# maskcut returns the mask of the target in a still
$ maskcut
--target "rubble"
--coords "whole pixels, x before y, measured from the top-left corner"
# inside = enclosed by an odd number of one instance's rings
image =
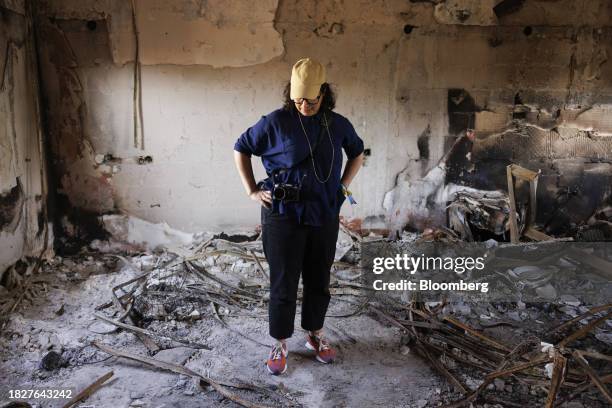
[[[110,242],[118,243],[139,248],[153,250],[159,247],[164,247],[177,252],[180,248],[191,244],[195,241],[193,234],[189,234],[172,228],[166,223],[155,224],[133,216],[121,215],[103,215],[100,220],[105,230],[111,235],[112,239]]]
[[[590,242],[595,241],[612,241],[612,207],[608,205],[604,206],[604,207],[597,209],[589,219],[585,225],[578,227],[576,235],[576,241],[586,241]]]
[[[428,293],[411,291],[395,297],[387,293],[373,296],[365,309],[389,325],[401,329],[403,336],[401,352],[412,352],[424,358],[454,388],[454,392],[442,394],[444,407],[477,406],[484,404],[499,404],[504,407],[521,406],[558,406],[563,401],[580,400],[590,407],[604,407],[609,399],[596,384],[612,380],[608,375],[611,365],[612,304],[608,304],[612,287],[609,276],[603,273],[610,251],[604,244],[549,241],[544,243],[467,243],[430,239],[437,233],[431,228],[421,235],[404,241],[362,243],[362,261],[366,269],[370,263],[369,257],[389,253],[394,254],[405,253],[417,256],[432,254],[447,257],[469,256],[475,253],[488,257],[485,270],[461,277],[475,282],[488,281],[493,289],[485,296],[480,297],[463,292]],[[589,353],[588,363],[595,373],[588,374],[578,361],[576,351]],[[449,275],[439,275],[436,279],[447,281]],[[436,272],[427,270],[428,277],[435,278]]]
[[[499,404],[505,407],[520,406],[557,406],[562,400],[566,402],[585,395],[574,392],[578,389],[589,390],[599,389],[601,404],[592,406],[605,406],[605,401],[612,402],[609,392],[605,387],[605,382],[612,381],[612,377],[599,374],[581,359],[585,355],[604,361],[612,361],[612,357],[597,353],[590,353],[575,347],[581,346],[573,344],[605,319],[610,317],[610,313],[598,318],[594,318],[611,309],[612,304],[591,309],[577,318],[567,321],[548,332],[540,330],[540,336],[558,340],[542,348],[535,338],[519,334],[527,332],[526,327],[520,327],[518,333],[513,333],[514,342],[498,340],[451,316],[449,312],[454,309],[452,304],[433,308],[414,300],[408,307],[388,304],[384,308],[386,312],[381,311],[379,305],[376,311],[393,324],[404,329],[408,346],[427,361],[444,377],[450,382],[461,396],[445,406],[452,407],[469,406],[475,402]],[[550,385],[548,393],[526,391],[536,391],[546,384],[542,377],[547,378]],[[473,319],[474,310],[465,310],[463,319]],[[574,326],[590,316],[591,320],[584,326]],[[571,367],[566,374],[565,367]]]
[[[325,328],[343,345],[361,345],[359,338],[333,319],[354,319],[368,316],[395,331],[398,356],[409,359],[418,354],[452,386],[453,390],[444,388],[427,399],[418,398],[412,403],[426,407],[441,403],[451,405],[543,406],[548,398],[558,401],[597,401],[593,407],[602,407],[606,398],[597,384],[611,381],[606,374],[610,342],[610,305],[597,307],[574,295],[561,293],[557,303],[536,303],[519,296],[512,302],[478,302],[466,296],[436,300],[406,299],[409,303],[389,297],[374,296],[362,282],[364,271],[356,266],[364,243],[388,244],[377,236],[363,237],[343,225],[338,244],[342,254],[335,263],[330,290],[336,302],[347,307],[331,311]],[[78,284],[102,277],[122,276],[107,285],[106,297],[93,300],[96,312],[87,318],[87,332],[77,344],[53,338],[48,331],[32,331],[18,340],[27,347],[35,338],[36,350],[50,349],[64,359],[64,370],[86,364],[99,364],[113,355],[180,373],[173,389],[185,398],[202,398],[203,393],[212,393],[215,399],[229,399],[245,406],[264,406],[275,400],[284,406],[299,405],[299,390],[279,391],[238,379],[219,368],[225,364],[220,355],[216,371],[209,372],[206,365],[184,371],[193,358],[201,358],[215,347],[214,326],[222,328],[225,337],[230,333],[264,355],[269,345],[266,339],[245,329],[245,321],[266,318],[268,268],[256,233],[231,235],[202,235],[178,249],[157,248],[156,252],[125,254],[96,253],[86,249],[76,258],[58,257],[42,266],[52,269],[60,282]],[[518,285],[524,293],[558,290],[559,285],[581,288],[570,280],[558,280],[564,270],[585,273],[597,268],[576,263],[586,261],[569,253],[554,262],[527,267],[511,264],[511,256],[494,258],[506,277],[501,282],[514,291]],[[461,236],[449,228],[430,228],[422,234],[403,232],[402,237],[408,245],[461,244]],[[492,241],[482,246],[490,251],[527,247]],[[59,319],[73,312],[70,303],[62,300],[63,314],[56,313],[61,307],[56,305],[49,313]],[[128,394],[132,403],[147,404],[148,396],[134,390]],[[593,371],[587,373],[578,358],[586,359]],[[602,255],[598,248],[590,250],[591,260]],[[113,360],[113,370],[122,365],[121,360]],[[201,388],[183,379],[195,378]],[[563,378],[558,374],[564,365],[567,374]],[[551,344],[542,351],[542,341]],[[93,338],[97,347],[87,345]]]
[[[449,158],[464,143],[473,139],[473,133],[466,134],[456,139],[450,150],[439,160],[437,164],[424,173],[420,178],[414,176],[414,169],[409,166],[398,174],[394,188],[385,194],[382,207],[387,211],[389,223],[389,238],[398,239],[406,225],[421,230],[432,225],[440,225],[445,217],[440,209],[445,207],[446,203],[453,200],[453,198],[458,191],[471,191],[470,187],[453,184],[446,184],[447,162]]]
[[[457,192],[455,198],[448,207],[448,219],[449,227],[458,233],[461,239],[470,242],[475,241],[472,228],[488,231],[492,234],[503,239],[510,228],[509,223],[510,215],[510,206],[508,197],[505,193],[497,191],[482,191],[472,190],[470,191],[461,191]],[[519,218],[524,221],[524,216]]]
[[[32,386],[79,379],[80,401],[88,395],[110,398],[109,406],[177,406],[229,404],[264,405],[267,398],[286,405],[307,401],[313,406],[394,405],[382,395],[399,395],[404,405],[423,407],[455,402],[478,407],[560,405],[598,407],[609,402],[611,328],[609,298],[600,294],[611,285],[612,267],[607,247],[568,247],[541,258],[532,243],[565,239],[583,242],[612,241],[610,73],[610,8],[606,1],[420,0],[353,5],[348,2],[264,2],[259,9],[242,0],[218,13],[221,2],[158,2],[148,14],[136,9],[137,2],[45,1],[34,11],[33,2],[3,1],[2,30],[6,37],[0,114],[7,125],[0,144],[0,224],[4,255],[0,272],[0,349],[3,386],[15,377]],[[352,114],[357,133],[367,132],[368,178],[358,179],[362,219],[342,220],[330,290],[334,297],[327,326],[345,361],[325,374],[310,366],[307,376],[297,370],[289,385],[259,378],[257,355],[270,345],[265,326],[269,273],[257,231],[191,234],[170,227],[252,222],[239,186],[230,189],[224,175],[231,166],[217,137],[246,125],[256,113],[243,107],[255,99],[270,107],[279,96],[270,90],[287,61],[284,50],[312,49],[339,45],[338,61],[325,61],[331,77],[341,72],[340,91],[349,83],[339,108]],[[461,297],[411,298],[405,293],[382,301],[362,282],[366,274],[359,264],[363,245],[383,241],[384,236],[414,244],[462,244],[481,241],[495,268],[495,288],[505,301]],[[416,399],[403,381],[410,373],[411,353],[419,354],[448,381],[444,384],[420,382],[423,391]],[[368,381],[342,389],[364,367],[351,360],[368,362]],[[53,241],[64,253],[49,260],[40,247]],[[156,385],[143,391],[129,381],[149,375]],[[383,198],[387,217],[379,213],[382,193],[392,185],[390,174],[398,174],[394,188]],[[105,394],[105,383],[112,378],[124,397]],[[235,39],[233,54],[219,45],[226,34]],[[313,378],[323,379],[321,388],[303,397]],[[133,67],[133,98],[123,97]],[[428,377],[428,371],[418,366],[411,382]],[[142,85],[150,98],[143,118]],[[191,107],[204,88],[204,106]],[[52,220],[59,235],[54,241],[48,228]],[[157,380],[170,377],[171,387],[157,386]],[[140,63],[146,64],[147,81],[141,81]],[[527,267],[516,260],[522,256],[531,257]],[[125,131],[133,123],[133,144]],[[173,391],[176,401],[163,400]]]
[[[187,365],[192,358],[200,359],[207,355],[197,354],[213,348],[212,341],[219,344],[213,333],[219,330],[250,343],[265,357],[270,345],[268,337],[254,336],[243,328],[258,320],[258,326],[264,327],[268,295],[268,269],[260,240],[254,239],[260,234],[251,232],[244,234],[203,234],[194,236],[194,240],[179,247],[158,247],[155,252],[134,253],[126,246],[123,253],[96,253],[85,247],[76,255],[55,258],[42,264],[44,270],[54,274],[61,285],[90,285],[89,281],[104,278],[108,282],[105,296],[88,299],[94,312],[79,319],[86,331],[79,339],[71,338],[58,351],[54,345],[50,356],[62,356],[62,370],[70,370],[85,364],[105,364],[108,355],[88,345],[93,340],[105,351],[133,356],[154,356],[155,363],[164,362],[180,366]],[[224,378],[222,355],[218,355],[218,372],[200,371],[207,383],[198,388],[180,387],[180,394],[186,398],[202,398],[203,394],[213,393],[247,406],[268,406],[273,401],[282,401],[282,406],[297,406],[295,392],[287,389],[282,394],[238,379],[239,374]],[[350,299],[360,292],[354,283],[361,275],[353,262],[358,253],[360,236],[343,228],[340,242],[344,255],[335,265],[338,272],[332,288],[335,297]],[[54,306],[50,312],[58,320],[73,319],[75,310],[68,299],[62,299],[61,307]],[[329,331],[350,344],[358,341],[338,325],[329,322]],[[32,336],[42,339],[41,351],[60,341],[52,340],[50,334],[44,330]],[[346,312],[341,310],[336,316],[357,317],[364,311],[359,305]],[[139,400],[146,406],[150,396],[130,393],[132,403]],[[39,381],[51,381],[56,374],[51,373],[45,376],[39,375]],[[17,318],[9,327],[20,324]],[[63,313],[55,313],[63,307]],[[36,275],[42,281],[44,276]]]
[[[64,359],[62,355],[56,351],[51,351],[46,353],[42,359],[40,365],[44,370],[51,371],[55,370],[59,368],[67,366],[68,362]]]

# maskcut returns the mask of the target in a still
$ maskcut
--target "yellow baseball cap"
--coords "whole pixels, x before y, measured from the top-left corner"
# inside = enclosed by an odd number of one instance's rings
[[[310,58],[304,58],[296,62],[292,69],[290,84],[290,99],[297,99],[301,98],[314,99],[319,95],[321,85],[325,82],[326,76],[324,67],[321,63]]]

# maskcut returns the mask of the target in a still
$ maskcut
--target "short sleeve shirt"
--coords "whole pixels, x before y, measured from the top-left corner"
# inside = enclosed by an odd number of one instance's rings
[[[340,184],[343,159],[342,150],[349,160],[359,156],[364,150],[363,142],[348,119],[330,110],[321,110],[314,116],[303,116],[295,109],[288,110],[278,109],[263,117],[239,137],[234,146],[234,150],[250,156],[259,156],[269,178],[261,182],[264,189],[271,190],[276,183],[287,183],[300,187],[300,200],[296,202],[285,202],[273,200],[272,212],[294,216],[301,224],[319,226],[336,218],[345,199]]]

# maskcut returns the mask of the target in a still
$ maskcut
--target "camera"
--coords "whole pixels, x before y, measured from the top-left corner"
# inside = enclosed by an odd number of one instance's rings
[[[276,183],[272,191],[272,195],[273,199],[285,202],[295,202],[299,201],[299,194],[300,188],[296,186],[291,184],[281,183]]]

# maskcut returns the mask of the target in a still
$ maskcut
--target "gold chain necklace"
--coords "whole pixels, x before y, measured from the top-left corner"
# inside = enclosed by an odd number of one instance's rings
[[[330,132],[329,127],[325,113],[323,113],[323,117],[325,122],[325,125],[332,150],[332,158],[330,164],[329,172],[324,181],[318,176],[314,160],[314,155],[311,144],[304,126],[302,121],[300,112],[297,112],[300,124],[309,146],[311,160],[314,172],[315,177],[318,182],[322,184],[326,183],[329,179],[332,172],[335,155],[335,151]]]

